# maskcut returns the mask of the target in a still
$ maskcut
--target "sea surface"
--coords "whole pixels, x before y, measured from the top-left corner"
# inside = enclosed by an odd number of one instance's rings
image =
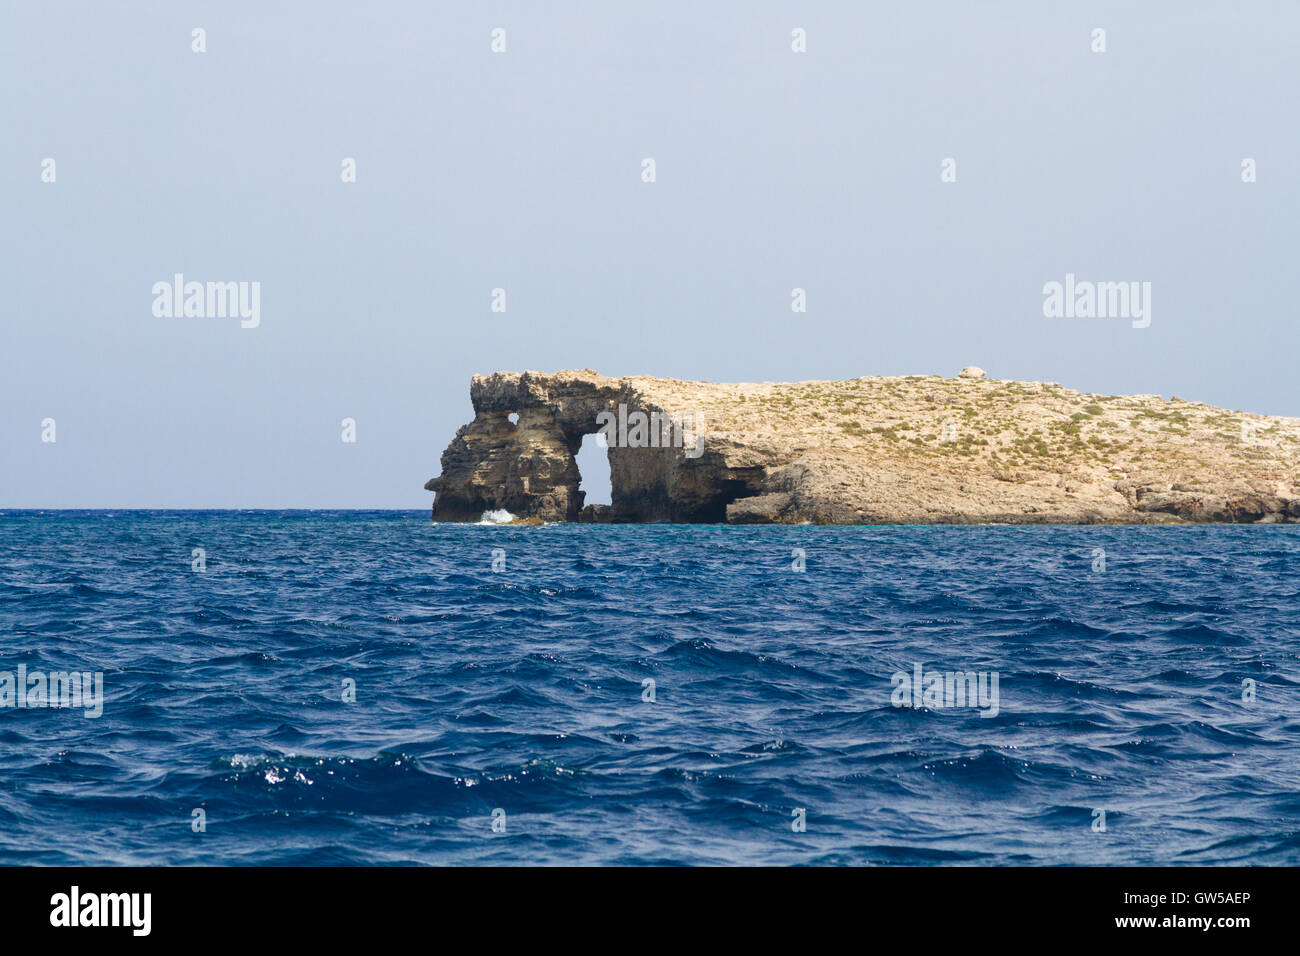
[[[1300,527],[957,527],[479,526],[430,523],[427,512],[7,512],[0,512],[0,673],[103,672],[102,716],[77,708],[0,706],[0,864],[1300,864]],[[924,674],[970,671],[999,678],[997,706],[895,706],[896,690],[920,663]]]

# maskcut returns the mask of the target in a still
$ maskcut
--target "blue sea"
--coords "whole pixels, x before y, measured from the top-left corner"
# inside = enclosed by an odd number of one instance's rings
[[[964,527],[484,526],[432,524],[423,512],[7,512],[0,512],[0,673],[102,672],[102,715],[81,707],[17,706],[16,675],[0,710],[0,864],[1281,864],[1300,865],[1299,527]],[[898,697],[919,666],[927,676],[969,672],[997,678],[997,707]]]

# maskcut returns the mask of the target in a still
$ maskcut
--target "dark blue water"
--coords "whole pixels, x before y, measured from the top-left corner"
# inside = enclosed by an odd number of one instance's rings
[[[599,863],[937,864],[1300,863],[1300,604],[1296,601],[1300,527],[1056,528],[892,528],[430,525],[426,513],[168,513],[0,512],[0,672],[102,671],[103,716],[46,707],[0,707],[0,863],[192,864]],[[892,674],[929,670],[998,672],[998,709],[891,706]],[[792,571],[792,549],[805,549],[806,571]],[[194,548],[206,551],[206,571],[191,570]],[[1243,702],[1243,680],[1256,681],[1256,700]],[[505,570],[491,570],[495,548],[504,550]]]

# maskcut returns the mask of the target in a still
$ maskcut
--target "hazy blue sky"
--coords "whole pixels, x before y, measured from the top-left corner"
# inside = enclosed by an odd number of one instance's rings
[[[0,15],[0,507],[427,507],[441,449],[470,414],[469,376],[495,370],[573,368],[734,382],[955,372],[976,363],[998,378],[1046,379],[1087,391],[1172,393],[1237,409],[1300,416],[1295,264],[1300,216],[1300,3],[1171,3],[733,3],[97,2],[4,2]],[[1152,282],[1152,322],[1044,318],[1042,286],[1070,272],[1083,279]],[[243,330],[237,318],[156,318],[151,287],[180,271],[188,280],[261,282],[261,327]],[[807,289],[808,313],[790,312],[791,288]],[[356,157],[357,183],[340,182],[342,158]],[[957,183],[939,182],[943,158],[957,159]],[[507,53],[490,52],[492,28],[506,29]],[[1241,182],[1242,158],[1256,159],[1258,183]],[[340,441],[342,418],[357,420],[357,443]],[[489,311],[495,287],[507,289],[507,313]],[[642,158],[656,159],[657,183],[641,182]],[[192,28],[206,29],[207,53],[192,53]],[[791,52],[793,28],[807,30],[807,53]],[[57,443],[40,441],[44,418],[57,420]],[[1090,51],[1095,27],[1106,29],[1106,53]],[[44,158],[56,160],[56,182],[41,182]]]

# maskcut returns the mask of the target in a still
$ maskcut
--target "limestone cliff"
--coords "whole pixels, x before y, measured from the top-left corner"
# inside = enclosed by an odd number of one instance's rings
[[[461,427],[442,456],[442,474],[424,486],[436,493],[432,516],[439,521],[475,521],[492,509],[547,521],[589,520],[760,523],[1131,523],[1300,521],[1300,419],[1238,413],[1176,398],[1081,394],[1053,383],[1004,381],[975,377],[908,376],[829,382],[718,384],[646,377],[608,378],[588,370],[477,375],[470,384],[475,420]],[[608,433],[613,503],[608,512],[584,507],[575,457],[585,434]]]

